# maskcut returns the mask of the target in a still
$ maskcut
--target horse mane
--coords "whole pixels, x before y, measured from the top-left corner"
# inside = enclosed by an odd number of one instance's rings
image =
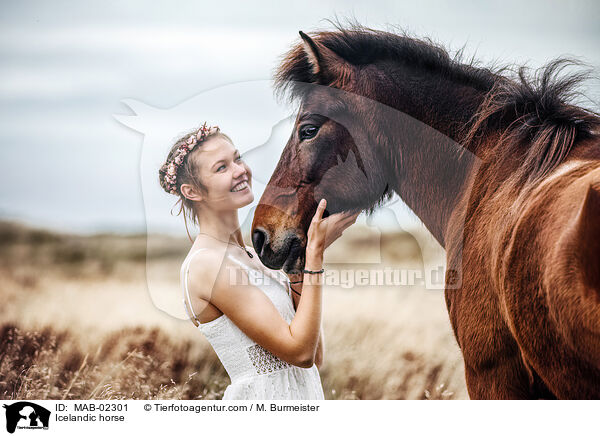
[[[400,34],[371,29],[355,22],[351,22],[345,27],[337,21],[326,20],[331,22],[338,31],[323,31],[307,32],[311,38],[322,44],[349,63],[355,65],[364,65],[382,61],[401,62],[412,65],[419,65],[424,68],[439,72],[445,76],[485,91],[490,90],[494,85],[496,72],[482,67],[474,57],[468,60],[464,58],[464,47],[451,56],[444,47],[428,38],[420,39],[409,36],[408,32],[402,29],[395,29]],[[317,79],[314,75],[302,44],[296,44],[284,55],[274,75],[275,96],[282,101],[287,94],[289,104],[302,99],[306,91],[305,83],[316,83]]]
[[[600,114],[576,105],[574,102],[577,97],[583,97],[580,87],[591,75],[591,70],[577,71],[563,75],[564,70],[570,67],[579,67],[586,64],[572,58],[561,57],[551,61],[532,74],[527,66],[518,67],[515,78],[499,76],[492,90],[487,94],[484,102],[473,117],[464,137],[463,145],[475,144],[484,132],[493,129],[501,131],[500,141],[495,146],[501,156],[523,156],[523,161],[518,172],[518,180],[538,180],[546,175],[563,162],[578,141],[598,135],[597,127],[600,126]]]
[[[310,36],[353,65],[361,65],[384,61],[401,62],[434,71],[451,80],[477,89],[486,94],[486,98],[468,124],[464,126],[461,142],[465,149],[476,143],[484,132],[494,129],[502,132],[501,141],[495,146],[500,156],[513,156],[523,154],[522,148],[526,147],[524,159],[519,171],[527,179],[537,179],[547,174],[564,160],[577,141],[599,134],[596,128],[600,125],[600,114],[575,105],[574,98],[582,95],[578,88],[591,76],[591,70],[562,74],[567,67],[586,65],[581,62],[570,58],[559,58],[552,61],[532,75],[526,66],[516,67],[512,65],[483,67],[474,57],[464,60],[464,46],[453,56],[442,46],[427,38],[419,40],[408,35],[406,31],[396,29],[400,34],[379,30],[374,30],[356,23],[351,23],[345,27],[338,22],[332,22],[338,31],[310,32]],[[302,44],[296,44],[283,58],[274,76],[275,96],[281,100],[287,94],[289,103],[301,102],[307,91],[305,84],[316,83],[317,79],[313,73]]]

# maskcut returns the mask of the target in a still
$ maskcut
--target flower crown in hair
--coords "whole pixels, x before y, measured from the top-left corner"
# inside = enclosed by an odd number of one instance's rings
[[[213,128],[219,130],[219,126],[207,126],[205,122],[198,130],[196,133],[191,134],[188,138],[183,140],[183,142],[174,153],[172,161],[168,164],[166,174],[164,177],[168,191],[173,194],[178,194],[176,183],[177,172],[179,168],[184,161],[185,157],[194,149],[196,145],[202,142],[208,135]]]

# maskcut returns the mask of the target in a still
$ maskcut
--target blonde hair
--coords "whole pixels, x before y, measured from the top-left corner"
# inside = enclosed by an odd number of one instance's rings
[[[180,151],[180,147],[184,146],[190,135],[195,135],[198,129],[194,129],[177,139],[168,154],[166,161],[159,169],[159,183],[165,192],[170,193],[179,197],[174,206],[175,208],[179,203],[179,210],[175,216],[183,215],[187,235],[191,241],[192,239],[189,232],[188,223],[188,219],[197,226],[199,225],[197,213],[194,207],[194,201],[184,196],[180,189],[182,184],[189,184],[195,187],[202,192],[206,193],[207,189],[202,183],[199,176],[199,170],[197,152],[201,147],[202,143],[208,139],[214,137],[221,137],[233,144],[233,142],[229,136],[223,133],[216,126],[216,130],[203,136],[202,141],[195,146],[183,159],[181,163],[175,167],[176,175],[176,192],[173,192],[172,186],[167,179],[168,175],[169,167]],[[190,155],[194,155],[193,159]],[[171,213],[173,216],[173,209]]]

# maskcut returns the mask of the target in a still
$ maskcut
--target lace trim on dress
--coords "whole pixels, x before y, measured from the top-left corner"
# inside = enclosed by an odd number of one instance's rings
[[[257,374],[266,374],[293,366],[288,363],[280,359],[258,344],[256,344],[247,348],[248,355],[252,363],[256,370]]]

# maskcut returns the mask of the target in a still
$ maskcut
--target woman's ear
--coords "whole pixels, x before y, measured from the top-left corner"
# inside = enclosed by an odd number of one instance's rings
[[[200,201],[204,198],[197,188],[190,184],[182,184],[180,187],[181,192],[185,198],[186,198],[193,201]]]

